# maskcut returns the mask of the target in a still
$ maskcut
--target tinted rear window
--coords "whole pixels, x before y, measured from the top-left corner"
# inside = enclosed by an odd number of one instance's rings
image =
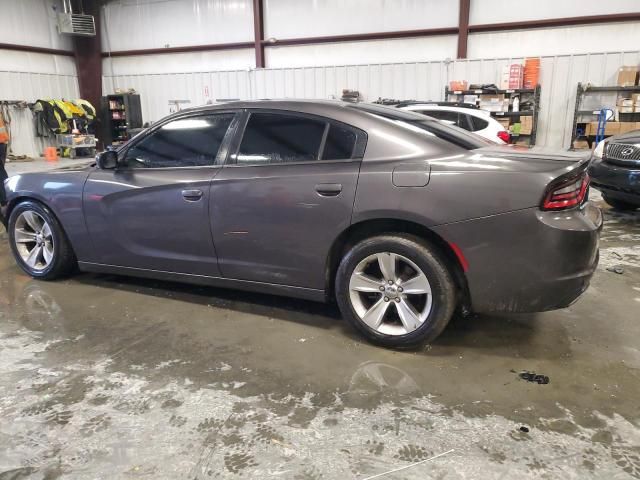
[[[326,125],[326,123],[308,118],[294,115],[267,113],[252,113],[247,124],[237,157],[237,164],[285,163],[317,160]]]
[[[488,121],[481,118],[470,115],[469,118],[473,126],[472,131],[476,131],[481,130],[487,128],[487,127],[489,123]]]

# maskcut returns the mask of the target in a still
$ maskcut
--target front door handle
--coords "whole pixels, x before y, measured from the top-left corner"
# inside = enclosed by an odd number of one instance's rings
[[[342,190],[342,185],[340,184],[322,183],[324,184],[317,184],[315,187],[316,192],[320,195],[329,197],[336,196],[340,194]]]
[[[199,200],[202,198],[203,194],[204,193],[200,190],[196,189],[191,189],[187,190],[182,190],[182,195],[185,200],[194,202]]]

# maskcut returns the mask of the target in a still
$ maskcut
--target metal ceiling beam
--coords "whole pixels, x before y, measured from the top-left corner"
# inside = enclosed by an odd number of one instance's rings
[[[301,45],[348,42],[372,40],[383,40],[405,38],[431,36],[450,35],[454,35],[458,33],[458,27],[451,27],[447,28],[439,28],[412,30],[392,31],[356,34],[325,36],[267,40],[263,41],[264,46],[286,46]]]
[[[7,50],[20,51],[34,53],[49,54],[67,56],[74,56],[74,52],[72,51],[48,48],[32,46],[11,44],[4,43],[0,43],[0,50]]]
[[[472,25],[469,26],[469,31],[473,33],[512,30],[533,29],[584,25],[614,23],[636,21],[640,21],[640,12],[630,12],[630,13],[584,16],[570,17],[525,21],[486,24]]]
[[[129,50],[106,52],[102,52],[102,57],[118,57],[127,56],[150,55],[160,54],[181,53],[201,52],[206,51],[233,50],[252,48],[254,47],[254,42],[240,42],[236,43],[231,43],[213,44],[186,46],[162,48],[143,49],[135,50]]]

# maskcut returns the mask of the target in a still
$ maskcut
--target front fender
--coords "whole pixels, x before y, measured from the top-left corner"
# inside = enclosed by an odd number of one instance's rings
[[[89,174],[89,170],[77,170],[75,171],[60,171],[20,174],[10,177],[5,184],[7,196],[7,206],[3,215],[7,224],[13,208],[23,199],[33,199],[47,206],[54,214],[64,229],[78,259],[85,260],[91,259],[93,250],[84,219],[82,201],[82,195],[85,182]]]

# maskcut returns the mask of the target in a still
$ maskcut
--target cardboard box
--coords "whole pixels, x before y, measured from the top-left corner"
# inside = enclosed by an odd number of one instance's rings
[[[510,64],[502,67],[501,76],[500,75],[499,85],[500,89],[506,90],[509,89],[518,89],[523,87],[523,80],[524,66],[521,64]]]
[[[621,113],[634,113],[634,107],[632,106],[626,106],[624,107],[618,107],[618,112]]]
[[[589,149],[589,145],[587,141],[585,140],[575,140],[573,145],[574,149]]]
[[[464,95],[463,98],[463,103],[474,104],[476,104],[479,97],[478,95]]]
[[[533,117],[531,116],[522,116],[521,119],[521,134],[526,134],[528,135],[532,133],[533,125]]]
[[[640,93],[635,93],[631,95],[631,99],[633,104],[640,104]]]
[[[640,122],[620,122],[619,127],[619,133],[621,134],[640,129]]]
[[[509,74],[508,89],[518,89],[522,88],[523,71],[524,67],[520,64],[511,64],[509,70]]]
[[[609,136],[616,135],[620,133],[620,128],[621,122],[614,122],[608,121],[605,126],[605,130],[604,135]],[[585,134],[588,136],[596,136],[597,134],[598,122],[590,122],[587,126]]]
[[[634,103],[632,99],[630,98],[619,98],[617,102],[617,106],[622,107],[632,107]]]
[[[511,121],[507,118],[500,118],[496,119],[502,126],[505,130],[509,130],[510,122]]]
[[[618,71],[617,85],[624,87],[629,86],[633,86],[637,85],[638,73],[638,66],[621,66]]]
[[[491,112],[498,113],[507,112],[508,110],[508,104],[506,100],[505,101],[496,103],[484,103],[486,104],[481,103],[479,106],[480,109],[485,110]]]
[[[503,66],[502,69],[499,83],[498,84],[500,89],[501,89],[505,90],[509,88],[509,79],[510,67],[508,64],[507,66]]]
[[[605,126],[605,135],[607,136],[612,135],[616,135],[620,133],[620,122],[607,122]]]
[[[508,99],[505,99],[505,94],[491,94],[489,95],[481,95],[479,107],[484,110],[487,110],[493,112],[503,112],[508,110]]]

